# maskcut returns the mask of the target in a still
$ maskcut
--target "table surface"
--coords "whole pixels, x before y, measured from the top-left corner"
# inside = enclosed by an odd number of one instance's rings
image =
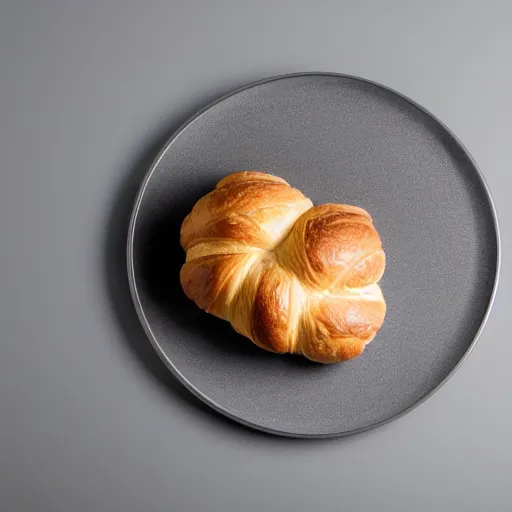
[[[512,307],[510,237],[512,219],[510,157],[512,3],[503,1],[319,1],[97,0],[5,0],[0,3],[0,223],[2,238],[0,273],[0,474],[0,508],[5,511],[311,511],[354,511],[511,510],[512,345],[507,328]],[[125,237],[131,206],[141,179],[158,150],[177,126],[204,104],[238,86],[271,75],[311,70],[350,73],[381,82],[416,100],[442,119],[462,140],[478,162],[493,193],[501,223],[503,255],[500,285],[492,314],[477,347],[457,374],[432,398],[410,414],[379,429],[345,439],[309,441],[278,438],[253,432],[218,416],[189,395],[166,370],[148,343],[132,309],[125,274]]]

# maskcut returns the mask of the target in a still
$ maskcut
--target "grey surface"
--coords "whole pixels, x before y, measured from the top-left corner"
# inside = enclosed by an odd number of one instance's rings
[[[306,74],[272,78],[243,88],[207,107],[176,133],[158,156],[143,183],[136,202],[128,239],[129,274],[137,311],[151,341],[170,370],[198,397],[233,419],[265,431],[294,436],[333,436],[357,432],[388,421],[414,406],[444,382],[470,350],[490,309],[498,274],[498,238],[493,204],[477,166],[453,135],[423,109],[390,90],[354,77],[324,74]],[[259,169],[277,174],[304,192],[316,205],[331,202],[361,206],[370,211],[386,250],[387,268],[381,283],[387,302],[387,318],[374,343],[367,347],[363,356],[343,364],[322,366],[297,357],[284,357],[263,352],[218,319],[205,315],[182,293],[178,272],[185,259],[180,246],[180,225],[199,197],[215,187],[215,183],[228,173],[243,169]]]
[[[269,511],[357,511],[510,511],[512,392],[509,320],[512,303],[511,291],[510,114],[512,110],[510,3],[504,2],[431,1],[285,2],[177,1],[163,0],[133,1],[6,0],[0,3],[0,232],[2,236],[0,267],[0,408],[0,508],[6,511]],[[310,69],[332,70],[368,77],[402,91],[439,116],[466,144],[484,173],[494,197],[501,222],[503,265],[495,306],[478,345],[461,369],[432,399],[402,419],[365,434],[332,441],[296,441],[265,436],[234,425],[188,399],[153,352],[134,315],[124,274],[126,227],[136,189],[153,158],[175,128],[200,107],[236,86],[270,75]]]

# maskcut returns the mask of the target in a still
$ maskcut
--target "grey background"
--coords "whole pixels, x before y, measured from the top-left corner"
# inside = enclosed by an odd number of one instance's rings
[[[512,301],[510,293],[510,149],[512,8],[508,2],[429,1],[285,2],[209,1],[3,0],[0,5],[0,232],[2,237],[0,267],[0,509],[8,511],[170,510],[174,511],[341,510],[367,511],[510,510],[512,388],[508,323]],[[469,148],[488,180],[500,216],[503,247],[501,282],[493,312],[476,349],[455,377],[425,405],[399,420],[372,432],[341,440],[303,441],[282,439],[251,432],[213,414],[190,397],[165,370],[145,340],[131,308],[123,272],[126,223],[137,186],[149,163],[171,132],[197,108],[235,87],[265,76],[304,70],[323,70],[350,73],[377,80],[410,96],[442,119]]]

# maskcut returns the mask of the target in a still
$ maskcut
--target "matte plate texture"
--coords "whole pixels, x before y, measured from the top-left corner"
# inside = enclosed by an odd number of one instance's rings
[[[499,263],[499,238],[494,206],[478,168],[461,143],[444,125],[415,103],[388,88],[354,77],[319,72],[271,78],[242,88],[207,107],[180,129],[164,148],[147,175],[136,202],[129,233],[128,252],[129,279],[138,314],[153,345],[168,367],[191,391],[215,409],[244,424],[272,433],[301,437],[336,436],[362,431],[399,416],[430,396],[455,371],[472,348],[489,313],[496,287]],[[197,200],[212,189],[220,178],[237,170],[260,170],[281,176],[318,204],[329,202],[358,205],[369,211],[381,236],[388,263],[381,284],[388,308],[384,326],[362,356],[342,364],[320,365],[297,356],[280,356],[266,353],[232,330],[229,324],[201,311],[182,293],[178,275],[185,256],[179,242],[180,224]]]

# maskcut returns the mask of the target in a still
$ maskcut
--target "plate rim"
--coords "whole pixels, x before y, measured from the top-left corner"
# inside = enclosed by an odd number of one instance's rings
[[[200,400],[217,412],[242,425],[261,432],[285,437],[309,439],[323,439],[349,436],[377,428],[398,419],[412,411],[424,403],[442,388],[461,367],[474,349],[486,325],[493,307],[497,291],[501,267],[501,238],[498,217],[495,204],[488,185],[479,166],[464,144],[440,119],[420,104],[394,89],[375,81],[354,75],[334,72],[310,71],[276,75],[258,80],[237,88],[212,101],[192,115],[170,136],[150,166],[143,179],[134,201],[128,229],[127,246],[127,270],[130,291],[137,315],[150,342],[162,361],[178,381]],[[182,133],[197,120],[213,107],[231,97],[255,87],[275,81],[309,76],[319,76],[348,79],[378,87],[397,96],[425,114],[450,135],[471,164],[479,181],[490,208],[496,239],[496,264],[492,291],[481,323],[473,339],[464,353],[445,378],[440,381],[433,389],[405,409],[383,420],[359,428],[339,432],[310,434],[274,429],[257,424],[235,415],[202,392],[182,374],[166,354],[153,333],[144,312],[137,288],[133,257],[133,247],[135,227],[142,199],[153,174],[165,154]]]

